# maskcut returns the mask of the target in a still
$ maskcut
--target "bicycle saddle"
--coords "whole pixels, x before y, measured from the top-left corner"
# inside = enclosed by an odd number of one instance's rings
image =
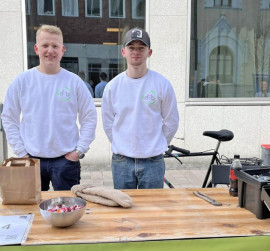
[[[224,130],[216,131],[204,131],[203,134],[204,136],[208,136],[212,138],[214,138],[220,141],[229,141],[234,138],[234,136],[233,132],[229,131],[230,130],[222,129]]]

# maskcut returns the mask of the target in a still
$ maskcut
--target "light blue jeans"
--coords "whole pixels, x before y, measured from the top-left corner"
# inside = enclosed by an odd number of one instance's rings
[[[156,156],[148,158],[143,159],[139,158],[131,158],[121,155],[117,154],[113,154],[112,159],[112,171],[114,187],[116,189],[154,189],[163,188],[164,184],[165,164],[163,154]]]

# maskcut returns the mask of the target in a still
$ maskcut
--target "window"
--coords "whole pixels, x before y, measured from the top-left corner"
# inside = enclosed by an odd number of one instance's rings
[[[64,57],[63,59],[62,57],[61,63],[61,67],[65,68],[67,70],[72,72],[76,72],[77,73],[79,68],[78,67],[78,58],[74,57]]]
[[[39,65],[39,57],[35,54],[34,47],[36,40],[36,32],[39,25],[44,23],[56,25],[61,28],[63,35],[66,50],[61,61],[61,67],[62,67],[76,74],[82,70],[85,74],[85,81],[92,84],[93,89],[100,82],[99,75],[102,72],[106,72],[108,81],[120,73],[126,70],[126,62],[121,53],[122,44],[126,33],[129,28],[136,26],[141,28],[145,28],[145,18],[139,18],[135,20],[131,17],[134,6],[137,8],[136,13],[137,18],[145,14],[145,6],[144,1],[135,1],[133,4],[132,0],[121,1],[83,0],[65,0],[53,1],[47,0],[41,1],[35,0],[31,0],[32,7],[36,3],[41,12],[31,11],[30,15],[26,15],[27,49],[28,69]],[[49,12],[57,15],[41,16],[40,13],[44,14]],[[85,15],[80,15],[77,19],[73,16],[80,12],[85,13]],[[108,16],[111,11],[115,14],[113,19]],[[61,14],[56,12],[62,8]],[[123,16],[117,20],[117,15]],[[121,18],[126,15],[129,18]],[[102,15],[103,11],[107,15]]]
[[[209,60],[209,78],[213,80],[216,76],[217,81],[224,83],[230,83],[232,82],[233,70],[233,56],[230,50],[227,46],[218,46],[217,48],[213,49],[214,50],[210,53]]]
[[[204,0],[204,6],[204,7],[209,8],[227,8],[242,9],[242,0]],[[202,2],[203,0],[197,0],[198,3]]]
[[[214,0],[214,6],[219,7],[231,7],[232,5],[232,0]]]
[[[125,18],[125,0],[110,0],[109,3],[109,17],[112,18]]]
[[[145,0],[132,0],[132,17],[135,19],[141,19],[145,18]]]
[[[109,78],[111,79],[118,75],[118,64],[109,64]]]
[[[25,0],[25,1],[26,15],[30,15],[30,8],[31,10],[30,0]]]
[[[37,3],[38,3],[37,5],[37,9],[38,15],[52,16],[56,14],[55,13],[54,0],[38,0]]]
[[[262,85],[260,83],[264,81],[270,85],[270,13],[267,11],[261,11],[261,1],[253,1],[245,2],[245,7],[237,10],[230,8],[210,8],[206,8],[206,4],[212,2],[212,6],[216,6],[220,5],[223,7],[231,5],[241,1],[217,1],[191,0],[191,23],[190,54],[189,98],[202,98],[211,100],[211,98],[249,98],[253,100],[260,98],[269,98],[269,95],[258,94]]]
[[[94,83],[94,85],[97,85],[100,81],[99,76],[102,71],[103,71],[102,69],[102,65],[100,64],[94,63],[90,63],[88,66],[88,71],[89,79],[91,79]]]
[[[86,9],[85,7],[86,16],[89,17],[101,17],[102,15],[101,8],[102,10],[102,0],[86,0],[85,3]]]
[[[270,9],[270,0],[261,0],[260,3],[261,1],[260,5],[260,9]]]
[[[62,3],[62,16],[78,17],[78,0],[63,0],[61,1]]]

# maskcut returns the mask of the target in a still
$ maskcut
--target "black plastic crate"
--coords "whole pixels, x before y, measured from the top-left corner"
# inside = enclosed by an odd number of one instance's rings
[[[261,196],[261,198],[264,203],[270,212],[270,185],[265,185],[264,187],[263,185]]]
[[[261,166],[261,168],[251,169],[251,168],[240,170],[235,170],[235,174],[238,179],[238,194],[239,206],[247,209],[256,215],[257,218],[259,219],[270,218],[270,212],[267,205],[267,201],[269,201],[269,197],[270,181],[261,181],[255,176],[270,176],[270,167],[265,167]]]

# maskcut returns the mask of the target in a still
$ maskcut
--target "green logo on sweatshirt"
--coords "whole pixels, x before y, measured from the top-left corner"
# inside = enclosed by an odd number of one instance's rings
[[[142,99],[146,104],[150,105],[155,104],[157,99],[157,95],[156,95],[155,91],[151,90],[152,91],[145,92],[142,97]]]
[[[62,101],[67,101],[71,99],[71,91],[68,87],[64,87],[66,88],[60,89],[57,91],[57,96],[59,96]]]

